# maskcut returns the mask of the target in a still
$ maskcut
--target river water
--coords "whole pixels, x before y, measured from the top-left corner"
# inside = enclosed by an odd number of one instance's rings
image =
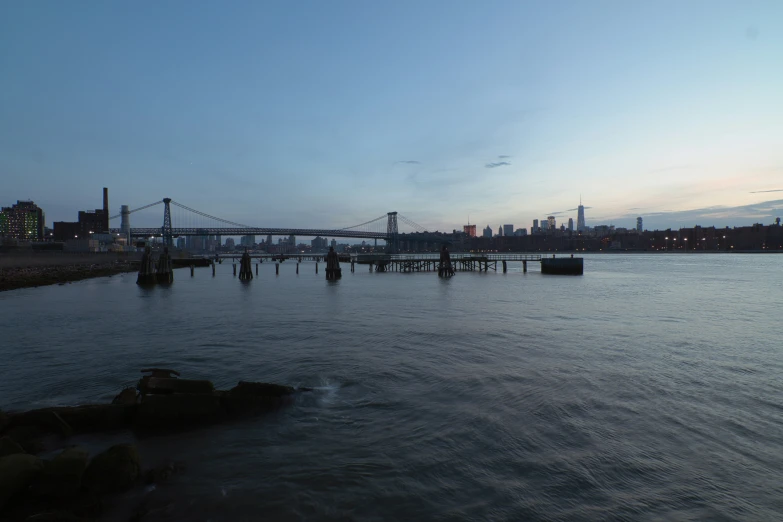
[[[133,273],[60,286],[0,292],[0,407],[5,410],[111,400],[123,385],[135,383],[140,368],[152,366],[177,368],[185,378],[211,378],[219,388],[233,387],[240,379],[316,387],[292,406],[262,418],[136,441],[147,466],[169,459],[185,462],[186,469],[155,489],[131,492],[106,514],[107,520],[122,519],[140,501],[150,510],[145,520],[513,520],[654,519],[779,520],[783,515],[783,340],[783,255],[585,255],[585,276],[547,276],[512,263],[508,273],[462,273],[445,280],[433,274],[369,273],[364,265],[351,274],[346,264],[340,282],[326,282],[311,263],[282,263],[278,277],[271,263],[262,264],[259,276],[247,285],[233,277],[231,263],[220,264],[215,278],[209,269],[177,270],[171,288],[140,289]],[[132,434],[80,439],[81,443],[98,449]]]

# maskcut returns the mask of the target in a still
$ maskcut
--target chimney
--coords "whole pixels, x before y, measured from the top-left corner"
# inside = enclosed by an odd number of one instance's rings
[[[109,213],[108,192],[108,188],[104,187],[103,190],[103,214],[104,212],[103,221],[103,228],[104,228],[103,232],[109,232]]]

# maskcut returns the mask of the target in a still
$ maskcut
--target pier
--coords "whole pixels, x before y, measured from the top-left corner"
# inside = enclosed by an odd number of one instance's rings
[[[441,261],[441,254],[437,253],[429,254],[360,254],[352,257],[352,263],[369,265],[369,271],[384,272],[390,271],[395,272],[442,272]],[[540,262],[542,257],[540,254],[508,253],[449,253],[449,259],[452,271],[486,272],[490,270],[497,271],[499,262],[501,271],[506,272],[509,262],[522,262],[523,272],[527,272],[527,263],[531,261]]]

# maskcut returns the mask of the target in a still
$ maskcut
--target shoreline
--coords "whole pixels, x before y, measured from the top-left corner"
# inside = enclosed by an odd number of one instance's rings
[[[117,262],[99,264],[95,263],[87,264],[18,267],[0,268],[0,292],[26,288],[33,288],[41,286],[49,286],[57,284],[63,285],[67,283],[93,278],[110,276],[123,273],[134,272],[138,270],[138,266],[131,261],[115,261]]]

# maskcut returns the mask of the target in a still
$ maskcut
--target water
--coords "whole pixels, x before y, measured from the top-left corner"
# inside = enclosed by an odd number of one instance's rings
[[[214,280],[209,269],[177,270],[172,288],[139,289],[132,274],[51,287],[1,292],[0,409],[14,409],[110,400],[124,384],[134,383],[142,366],[173,367],[189,378],[209,378],[225,389],[244,379],[317,387],[289,408],[263,418],[137,441],[148,466],[170,459],[186,462],[187,469],[156,489],[132,492],[120,500],[106,519],[122,518],[141,501],[151,510],[145,520],[495,520],[668,519],[779,520],[783,513],[783,391],[780,323],[783,306],[783,256],[767,255],[587,255],[583,277],[522,274],[516,262],[507,273],[460,273],[448,281],[431,274],[369,273],[364,265],[331,284],[307,262],[296,276],[294,262],[284,262],[277,277],[270,262],[261,266],[260,276],[247,286],[232,277],[231,264],[220,265]],[[81,439],[81,443],[97,449],[131,434]]]

